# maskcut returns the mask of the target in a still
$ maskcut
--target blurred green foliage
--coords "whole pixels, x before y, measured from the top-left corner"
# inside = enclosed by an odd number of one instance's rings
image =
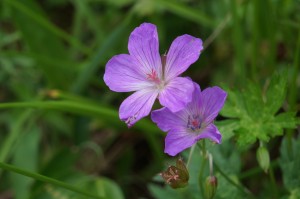
[[[221,85],[228,90],[228,99],[221,116],[216,123],[223,135],[223,145],[209,145],[208,150],[213,154],[216,166],[215,170],[219,183],[216,198],[298,198],[300,194],[296,180],[299,145],[298,131],[293,130],[299,125],[299,118],[295,117],[299,111],[300,19],[300,0],[233,0],[217,1],[183,0],[1,0],[0,8],[0,162],[7,162],[34,174],[38,173],[102,198],[113,199],[150,197],[159,198],[199,198],[201,194],[197,179],[201,163],[200,151],[197,147],[189,165],[190,175],[190,186],[175,191],[151,178],[163,170],[164,163],[171,161],[163,152],[163,142],[164,134],[147,118],[140,121],[130,130],[119,120],[117,111],[120,104],[127,95],[109,91],[102,79],[106,63],[113,55],[127,53],[128,36],[133,29],[141,23],[147,21],[157,25],[160,39],[160,52],[164,53],[176,37],[183,34],[190,34],[203,39],[205,48],[197,62],[185,73],[204,88],[210,85]],[[87,198],[86,196],[49,181],[44,182],[0,169],[0,198],[33,199],[54,198]],[[270,166],[268,174],[263,174],[256,160],[257,139],[263,142],[270,155]],[[209,170],[205,165],[203,179],[207,177]],[[187,158],[187,150],[183,155]]]

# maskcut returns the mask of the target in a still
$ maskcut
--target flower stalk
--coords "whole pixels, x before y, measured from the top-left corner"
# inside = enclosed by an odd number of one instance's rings
[[[205,140],[201,140],[203,141],[197,145],[200,147],[201,151],[202,160],[201,162],[199,174],[198,181],[199,186],[202,197],[203,198],[205,198],[204,189],[203,180],[203,176],[204,172],[207,159],[206,154],[205,144]]]

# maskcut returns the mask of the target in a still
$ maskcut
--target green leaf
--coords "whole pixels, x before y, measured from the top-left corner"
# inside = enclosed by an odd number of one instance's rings
[[[177,199],[182,199],[184,198],[182,193],[185,188],[178,190],[174,190],[169,187],[165,187],[165,188],[155,185],[149,185],[149,189],[152,195],[157,199],[164,199],[168,198]],[[194,198],[190,196],[185,198]]]
[[[104,198],[109,199],[124,199],[123,193],[122,192],[119,186],[113,181],[107,178],[102,177],[102,178],[97,179],[94,183],[95,183],[94,188],[94,190],[97,190],[98,194]]]
[[[293,129],[297,127],[297,124],[299,124],[299,121],[297,121],[296,114],[296,112],[285,112],[277,115],[274,119],[274,124],[281,127],[282,128]]]
[[[220,115],[231,118],[235,118],[236,127],[229,132],[229,137],[231,137],[233,133],[237,136],[237,140],[238,146],[245,149],[254,143],[258,139],[261,141],[268,142],[271,137],[282,135],[285,129],[291,128],[295,128],[298,122],[295,116],[295,113],[290,112],[282,113],[275,115],[281,107],[286,96],[286,72],[284,72],[280,75],[275,73],[272,77],[269,85],[264,93],[259,85],[254,82],[248,82],[246,88],[240,91],[238,90],[233,91],[228,89],[228,98]]]
[[[228,120],[216,121],[215,124],[219,130],[222,135],[222,140],[224,141],[229,139],[234,136],[234,131],[238,129],[240,126],[240,124],[238,120],[230,119],[226,119]]]
[[[216,193],[216,197],[215,195],[214,199],[220,199],[237,198],[246,198],[244,194],[235,187],[230,184],[226,179],[218,173],[216,176],[218,180],[218,187]],[[239,184],[239,181],[237,176],[232,174],[228,176],[230,177],[229,178],[236,183]]]
[[[293,139],[293,138],[290,140],[286,138],[283,139],[280,149],[280,158],[279,163],[282,173],[283,177],[283,181],[285,188],[291,191],[300,187],[300,177],[299,179],[300,173],[300,158],[299,153],[300,145],[300,141],[299,136],[297,139]]]
[[[36,129],[31,129],[31,130],[22,135],[17,146],[16,145],[16,150],[13,156],[13,164],[28,170],[35,171],[37,167],[38,155],[38,148],[41,135],[41,133],[39,129],[35,128]],[[30,187],[34,181],[33,179],[18,174],[12,173],[11,174],[11,180],[14,193],[16,199],[20,199],[29,198],[30,191]]]
[[[213,157],[213,161],[227,174],[238,174],[241,170],[241,160],[239,152],[237,151],[235,146],[230,140],[222,142],[223,143],[219,145],[214,145],[210,147],[208,147],[208,150],[212,153]]]
[[[241,93],[242,92],[235,92],[229,89],[225,89],[228,95],[227,99],[224,106],[221,111],[220,114],[223,116],[231,118],[236,118],[245,117],[247,114],[244,103],[243,97]]]
[[[265,96],[266,100],[265,105],[266,103],[266,111],[272,115],[273,115],[278,112],[278,111],[282,105],[286,97],[287,83],[287,71],[285,71],[280,74],[276,73],[272,76]]]
[[[50,156],[52,157],[45,160],[44,161],[46,162],[45,166],[41,169],[41,173],[53,178],[59,179],[63,177],[63,176],[70,175],[71,177],[73,170],[74,172],[73,166],[79,158],[79,154],[77,153],[71,152],[71,149],[67,148],[57,149],[56,147],[56,151]],[[35,183],[35,187],[39,187],[39,183]]]
[[[264,109],[264,105],[262,97],[262,91],[260,87],[257,83],[248,81],[246,89],[243,93],[243,99],[247,113],[248,116],[253,119],[259,119],[263,117],[265,115],[263,114],[262,114]]]
[[[300,188],[299,188],[292,190],[289,197],[287,198],[290,199],[299,199],[300,197]]]
[[[12,125],[12,127],[8,135],[1,146],[0,155],[0,162],[6,161],[9,156],[10,156],[12,152],[12,148],[13,148],[20,135],[21,129],[23,129],[23,125],[27,122],[29,117],[32,116],[32,110],[28,110],[26,111],[15,118],[14,122]]]
[[[251,145],[255,143],[257,139],[255,135],[252,134],[254,133],[245,128],[241,128],[236,131],[237,141],[238,146],[242,149],[245,149],[249,147],[249,145]]]

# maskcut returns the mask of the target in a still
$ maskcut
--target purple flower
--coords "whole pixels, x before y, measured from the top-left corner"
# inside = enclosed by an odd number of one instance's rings
[[[178,76],[184,72],[188,67],[198,59],[200,52],[203,48],[201,39],[196,38],[189,35],[182,35],[174,40],[166,56],[160,56],[157,30],[155,25],[148,23],[143,23],[132,32],[129,38],[128,46],[129,54],[123,54],[117,55],[111,58],[106,65],[104,77],[104,81],[112,91],[121,92],[127,92],[136,91],[130,96],[124,100],[120,107],[119,112],[120,119],[126,122],[128,126],[132,126],[136,122],[149,114],[156,98],[158,98],[161,105],[167,107],[173,112],[183,109],[187,103],[191,101],[193,88],[193,84],[190,79]]]
[[[201,92],[200,88],[198,84],[194,83],[195,88],[193,94],[192,101],[183,109],[178,112],[174,113],[167,108],[163,108],[152,112],[151,116],[153,121],[157,124],[159,128],[168,133],[165,139],[165,152],[172,156],[174,156],[185,149],[190,147],[196,143],[200,139],[208,138],[214,142],[220,143],[222,137],[216,126],[213,123],[214,120],[223,106],[227,96],[227,93],[218,87],[213,87],[205,89]]]

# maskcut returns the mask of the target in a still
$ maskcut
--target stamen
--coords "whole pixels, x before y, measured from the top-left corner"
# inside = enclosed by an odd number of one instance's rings
[[[125,123],[129,126],[127,127],[131,127],[132,126],[134,121],[136,120],[137,116],[138,113],[135,114],[135,115],[128,117],[125,121]]]
[[[148,79],[158,84],[160,83],[160,79],[159,79],[157,74],[155,70],[153,69],[152,68],[151,73],[147,74],[147,79]]]
[[[188,119],[187,128],[191,129],[192,131],[196,131],[200,129],[201,127],[201,120],[199,116],[200,115],[191,115],[193,116],[188,116]]]
[[[173,169],[169,167],[170,170],[169,171],[170,175],[166,173],[164,176],[166,178],[167,182],[167,183],[171,183],[171,180],[175,180],[179,179],[179,175],[175,173],[178,173],[176,169],[175,172],[172,170]]]

